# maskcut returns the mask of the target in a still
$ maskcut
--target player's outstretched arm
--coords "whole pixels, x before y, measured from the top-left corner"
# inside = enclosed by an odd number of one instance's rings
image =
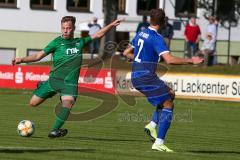
[[[45,51],[40,51],[36,53],[29,56],[24,57],[20,58],[13,58],[12,61],[12,65],[14,65],[22,63],[35,62],[40,60],[46,56],[47,55],[43,52]]]
[[[198,64],[203,63],[204,59],[199,57],[185,58],[181,58],[173,56],[171,53],[166,53],[162,55],[162,56],[164,60],[167,64]]]
[[[133,47],[129,45],[125,50],[124,49],[123,55],[127,57],[128,59],[133,60],[134,58],[133,50],[135,49],[131,48]]]
[[[111,23],[108,25],[104,27],[93,35],[91,37],[93,40],[96,39],[102,38],[105,34],[106,33],[114,27],[118,26],[121,22],[122,21],[123,21],[121,18],[120,20],[116,20]]]

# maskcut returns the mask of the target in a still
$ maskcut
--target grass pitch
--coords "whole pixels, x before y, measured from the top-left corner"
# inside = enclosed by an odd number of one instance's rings
[[[151,143],[142,130],[150,118],[153,108],[145,99],[138,99],[136,106],[132,107],[128,106],[120,97],[116,98],[118,105],[113,111],[99,118],[90,121],[84,122],[75,121],[66,123],[64,127],[69,129],[69,133],[66,137],[55,139],[49,139],[47,135],[54,121],[55,117],[54,107],[60,98],[57,96],[48,100],[37,108],[29,108],[28,103],[32,93],[28,91],[0,90],[0,155],[0,159],[22,159],[26,160],[30,159],[39,160],[45,159],[52,160],[59,159],[63,160],[76,159],[102,159],[106,160],[121,159],[134,159],[138,160],[161,159],[183,160],[188,159],[195,160],[202,159],[206,160],[213,159],[235,160],[240,158],[240,129],[239,124],[240,104],[235,102],[231,102],[196,100],[186,100],[176,99],[175,104],[174,119],[166,140],[166,145],[175,151],[175,153],[165,153],[155,152],[151,150]],[[35,123],[36,131],[34,135],[28,138],[21,137],[17,134],[16,130],[18,122],[24,119],[32,120]],[[87,111],[97,105],[101,100],[85,97],[87,96],[79,96],[73,112],[77,113],[83,111]],[[110,98],[104,100],[111,101],[113,100]]]

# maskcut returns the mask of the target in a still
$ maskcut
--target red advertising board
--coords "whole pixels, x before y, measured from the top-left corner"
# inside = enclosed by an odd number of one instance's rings
[[[50,67],[38,66],[14,66],[4,65],[0,65],[0,87],[3,88],[8,88],[35,89],[39,81],[45,81],[47,80],[49,76],[48,76],[50,71]]]
[[[93,90],[103,92],[115,94],[115,83],[116,71],[108,69],[103,69],[99,70],[95,69],[90,69],[82,68],[80,72],[80,74],[78,82],[78,87],[80,92],[85,92],[89,90],[89,88],[92,92]]]
[[[0,65],[0,88],[6,88],[27,89],[35,89],[39,81],[45,81],[49,78],[50,68],[51,67],[45,66],[16,66],[4,65]],[[80,92],[95,91],[99,91],[108,93],[115,94],[115,86],[114,88],[116,72],[114,70],[106,69],[96,70],[98,69],[92,69],[82,68],[80,74],[78,87]]]

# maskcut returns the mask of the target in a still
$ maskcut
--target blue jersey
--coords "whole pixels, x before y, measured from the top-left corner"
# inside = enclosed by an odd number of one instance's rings
[[[164,38],[159,34],[157,32],[154,28],[148,27],[148,28],[138,33],[132,41],[132,46],[134,49],[134,59],[132,67],[132,76],[134,77],[138,77],[144,75],[148,73],[153,74],[155,74],[159,58],[162,54],[170,52],[166,44],[165,43]]]

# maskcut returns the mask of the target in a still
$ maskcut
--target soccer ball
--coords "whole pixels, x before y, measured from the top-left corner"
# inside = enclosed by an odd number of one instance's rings
[[[17,129],[18,134],[23,137],[28,137],[32,136],[35,130],[35,128],[34,123],[29,120],[21,120],[23,121],[19,122]]]

